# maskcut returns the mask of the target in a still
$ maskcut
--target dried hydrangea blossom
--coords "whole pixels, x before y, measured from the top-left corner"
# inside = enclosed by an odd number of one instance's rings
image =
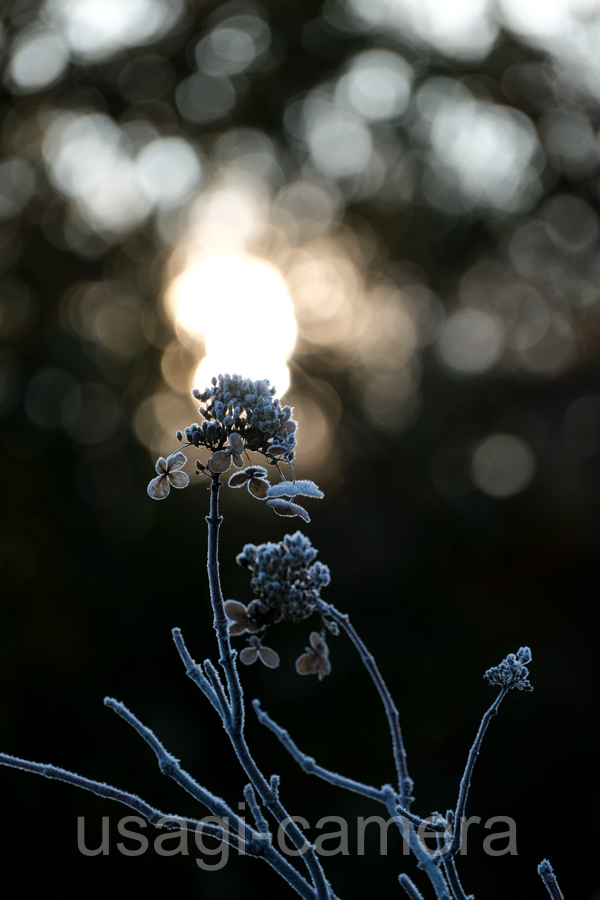
[[[306,536],[298,531],[292,535],[285,535],[283,541],[276,543],[269,542],[258,546],[248,543],[237,557],[238,564],[249,569],[252,574],[250,585],[257,598],[251,605],[253,617],[258,621],[269,624],[285,620],[297,623],[309,617],[315,610],[321,589],[331,582],[329,568],[316,560],[317,553]]]
[[[246,665],[252,665],[258,658],[266,666],[270,668],[277,668],[280,662],[278,654],[272,648],[264,647],[258,637],[253,636],[248,639],[250,646],[243,649],[240,653],[240,661]]]
[[[179,451],[166,458],[160,457],[157,462],[155,467],[158,475],[149,482],[147,490],[148,494],[151,498],[159,500],[167,497],[170,491],[170,487],[181,489],[186,487],[189,483],[189,476],[181,470],[187,461],[186,455]]]
[[[212,386],[202,393],[196,389],[192,392],[194,397],[205,404],[198,409],[204,420],[201,425],[194,424],[185,429],[185,439],[195,446],[204,446],[213,451],[220,451],[232,430],[239,434],[246,450],[263,453],[273,459],[282,459],[290,463],[295,455],[297,423],[292,419],[292,409],[288,406],[281,406],[279,399],[275,397],[275,390],[267,379],[254,381],[226,374],[212,379]]]
[[[532,691],[533,687],[528,679],[529,672],[526,666],[532,659],[530,647],[520,647],[516,655],[511,653],[498,665],[487,670],[484,675],[491,685],[497,685],[505,689],[515,688],[519,690]]]
[[[268,497],[269,483],[266,478],[267,470],[260,466],[251,466],[242,471],[231,476],[227,485],[232,488],[238,488],[246,484],[250,493],[258,499],[262,500]]]
[[[305,647],[306,653],[299,657],[296,662],[296,670],[300,675],[317,674],[320,680],[331,672],[331,664],[329,658],[329,649],[324,636],[318,632],[312,632],[309,639],[311,647]]]
[[[229,629],[230,635],[238,635],[246,632],[253,633],[259,631],[263,626],[254,621],[251,617],[251,612],[243,603],[233,600],[227,600],[224,605],[225,612],[231,622]]]

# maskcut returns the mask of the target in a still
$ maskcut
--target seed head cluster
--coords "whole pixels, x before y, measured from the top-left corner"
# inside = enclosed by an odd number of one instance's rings
[[[292,535],[285,535],[283,541],[276,543],[267,542],[258,546],[248,543],[237,557],[238,563],[252,572],[251,586],[257,598],[248,606],[248,615],[259,625],[265,625],[286,620],[297,623],[309,617],[314,611],[322,588],[330,583],[330,572],[327,566],[316,560],[317,553],[306,536],[298,531]]]
[[[497,685],[506,689],[515,688],[519,690],[531,691],[533,688],[529,680],[529,672],[526,665],[531,661],[532,655],[529,647],[520,647],[516,655],[511,653],[498,665],[487,670],[484,675],[491,685]]]
[[[267,379],[254,381],[238,376],[225,374],[213,378],[211,387],[202,393],[196,389],[192,393],[203,405],[198,408],[204,420],[201,425],[194,423],[185,429],[185,439],[195,446],[204,446],[213,451],[221,449],[232,431],[238,433],[243,440],[245,449],[291,462],[295,455],[297,423],[292,419],[292,407],[281,405],[279,399],[274,396],[275,390]]]

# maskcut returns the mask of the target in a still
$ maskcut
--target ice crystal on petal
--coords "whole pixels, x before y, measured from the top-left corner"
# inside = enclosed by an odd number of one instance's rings
[[[283,541],[278,543],[267,543],[259,545],[247,544],[237,558],[238,564],[249,569],[252,574],[250,585],[257,598],[247,608],[253,620],[265,625],[285,620],[297,623],[307,618],[315,611],[320,592],[330,581],[330,574],[327,566],[315,560],[317,553],[306,536],[299,531],[292,535],[285,535]]]
[[[324,495],[322,491],[312,481],[306,480],[299,480],[294,482],[286,480],[270,487],[268,493],[269,498],[304,496],[322,499]]]
[[[155,467],[158,475],[149,482],[147,490],[148,494],[151,498],[159,500],[167,497],[170,491],[171,486],[180,489],[185,488],[189,483],[189,476],[181,470],[187,461],[187,459],[183,453],[179,451],[166,458],[160,457],[157,462]]]
[[[317,674],[320,680],[331,672],[331,664],[329,658],[329,649],[325,639],[324,634],[317,632],[312,632],[309,639],[311,647],[305,647],[306,653],[299,657],[296,662],[296,670],[300,675]]]
[[[531,661],[532,655],[529,647],[521,647],[516,654],[511,653],[498,665],[487,670],[484,675],[491,685],[497,685],[505,689],[516,688],[520,690],[530,691],[534,689],[528,679],[529,673],[526,666]]]

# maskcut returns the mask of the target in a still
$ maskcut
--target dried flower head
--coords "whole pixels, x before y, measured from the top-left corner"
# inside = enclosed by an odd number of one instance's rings
[[[260,452],[273,459],[293,460],[295,453],[297,423],[291,418],[292,410],[289,406],[282,407],[269,381],[245,379],[238,375],[225,374],[212,379],[212,386],[202,393],[196,389],[192,392],[194,397],[205,404],[198,409],[204,420],[202,425],[195,424],[185,429],[186,439],[196,446],[205,446],[214,451],[221,451],[227,437],[233,431],[239,434],[247,451]]]
[[[246,484],[250,493],[258,499],[262,500],[268,497],[269,483],[266,478],[267,470],[260,466],[251,466],[242,471],[231,476],[228,483],[229,487],[238,488]]]
[[[251,603],[248,608],[243,604],[234,600],[227,600],[224,605],[225,612],[231,622],[229,629],[230,635],[238,635],[246,632],[253,633],[260,631],[263,625],[253,620],[252,616]]]
[[[149,482],[147,490],[150,497],[158,500],[166,498],[170,491],[170,487],[181,489],[186,487],[189,483],[189,476],[181,470],[187,461],[186,457],[182,452],[178,451],[167,458],[160,457],[157,462],[155,467],[158,475]]]
[[[309,639],[311,647],[305,647],[306,653],[300,656],[296,662],[296,670],[300,675],[317,674],[320,680],[331,672],[331,664],[329,658],[329,649],[325,639],[324,633],[312,632]]]
[[[259,658],[264,665],[270,668],[277,668],[280,662],[278,654],[270,648],[264,647],[258,637],[253,636],[248,639],[250,646],[243,649],[240,653],[240,661],[246,665],[251,665]]]
[[[258,546],[247,544],[237,558],[237,563],[253,572],[250,584],[257,598],[252,605],[254,618],[267,624],[285,620],[297,623],[310,616],[314,611],[322,588],[329,584],[330,574],[327,566],[315,560],[317,553],[306,536],[299,531],[292,535],[285,535],[283,541],[278,543],[269,542]]]
[[[526,665],[531,661],[532,655],[529,647],[520,647],[516,655],[511,653],[498,665],[487,670],[484,675],[491,685],[497,685],[505,689],[515,688],[519,690],[532,691],[533,687],[528,679],[529,673]]]

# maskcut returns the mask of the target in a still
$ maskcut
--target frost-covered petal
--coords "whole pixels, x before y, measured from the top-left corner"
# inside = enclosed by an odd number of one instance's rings
[[[238,468],[242,468],[244,465],[244,460],[242,456],[236,454],[232,454],[232,459],[234,466]]]
[[[155,471],[160,475],[164,474],[168,471],[168,467],[167,460],[161,456],[156,462]]]
[[[310,636],[309,641],[314,650],[318,653],[327,655],[329,651],[328,647],[322,636],[319,632],[313,631]]]
[[[229,619],[236,622],[243,621],[247,618],[247,609],[245,605],[238,601],[234,600],[227,600],[224,604],[224,610]]]
[[[218,474],[223,473],[229,469],[231,464],[231,457],[228,452],[221,450],[213,454],[210,458],[208,462],[209,467],[214,473]]]
[[[170,485],[168,477],[165,473],[156,477],[149,482],[147,490],[149,496],[154,499],[160,500],[165,498],[168,496],[170,489]]]
[[[256,647],[245,647],[240,653],[240,659],[242,663],[246,665],[250,665],[257,661],[258,655],[258,651]]]
[[[281,454],[285,452],[288,448],[282,445],[272,444],[268,449],[268,453],[276,456]]]
[[[319,656],[317,659],[317,668],[319,679],[320,680],[331,672],[331,663],[328,658]]]
[[[258,653],[263,664],[270,668],[278,668],[280,661],[278,654],[270,648],[262,646],[258,648]]]
[[[167,471],[171,473],[180,469],[186,464],[187,460],[186,456],[182,452],[178,451],[173,454],[166,459]]]
[[[235,433],[230,434],[229,440],[229,444],[231,451],[234,456],[241,456],[243,452],[244,448],[243,441],[241,437],[238,433],[234,432]]]
[[[264,467],[260,466],[250,466],[245,470],[248,477],[263,477],[267,475],[267,471]]]
[[[310,652],[299,657],[296,662],[296,671],[301,675],[313,674],[317,673],[318,667],[318,658],[314,653]]]
[[[306,523],[310,522],[310,518],[306,510],[302,507],[289,501],[278,498],[267,500],[268,505],[279,515],[291,517],[296,516],[300,516]]]
[[[242,487],[248,481],[249,477],[246,471],[242,472],[236,473],[229,478],[228,485],[229,487],[236,488]]]
[[[258,499],[263,500],[267,497],[269,486],[270,483],[261,478],[251,478],[248,484],[248,489],[252,495]]]
[[[168,476],[167,476],[172,486],[179,489],[185,488],[189,483],[189,476],[184,472],[178,470],[174,472],[169,472]]]
[[[301,495],[321,499],[324,495],[322,491],[310,480],[300,480],[295,482],[287,481],[280,482],[270,487],[268,496],[273,498],[280,497],[292,497]]]

